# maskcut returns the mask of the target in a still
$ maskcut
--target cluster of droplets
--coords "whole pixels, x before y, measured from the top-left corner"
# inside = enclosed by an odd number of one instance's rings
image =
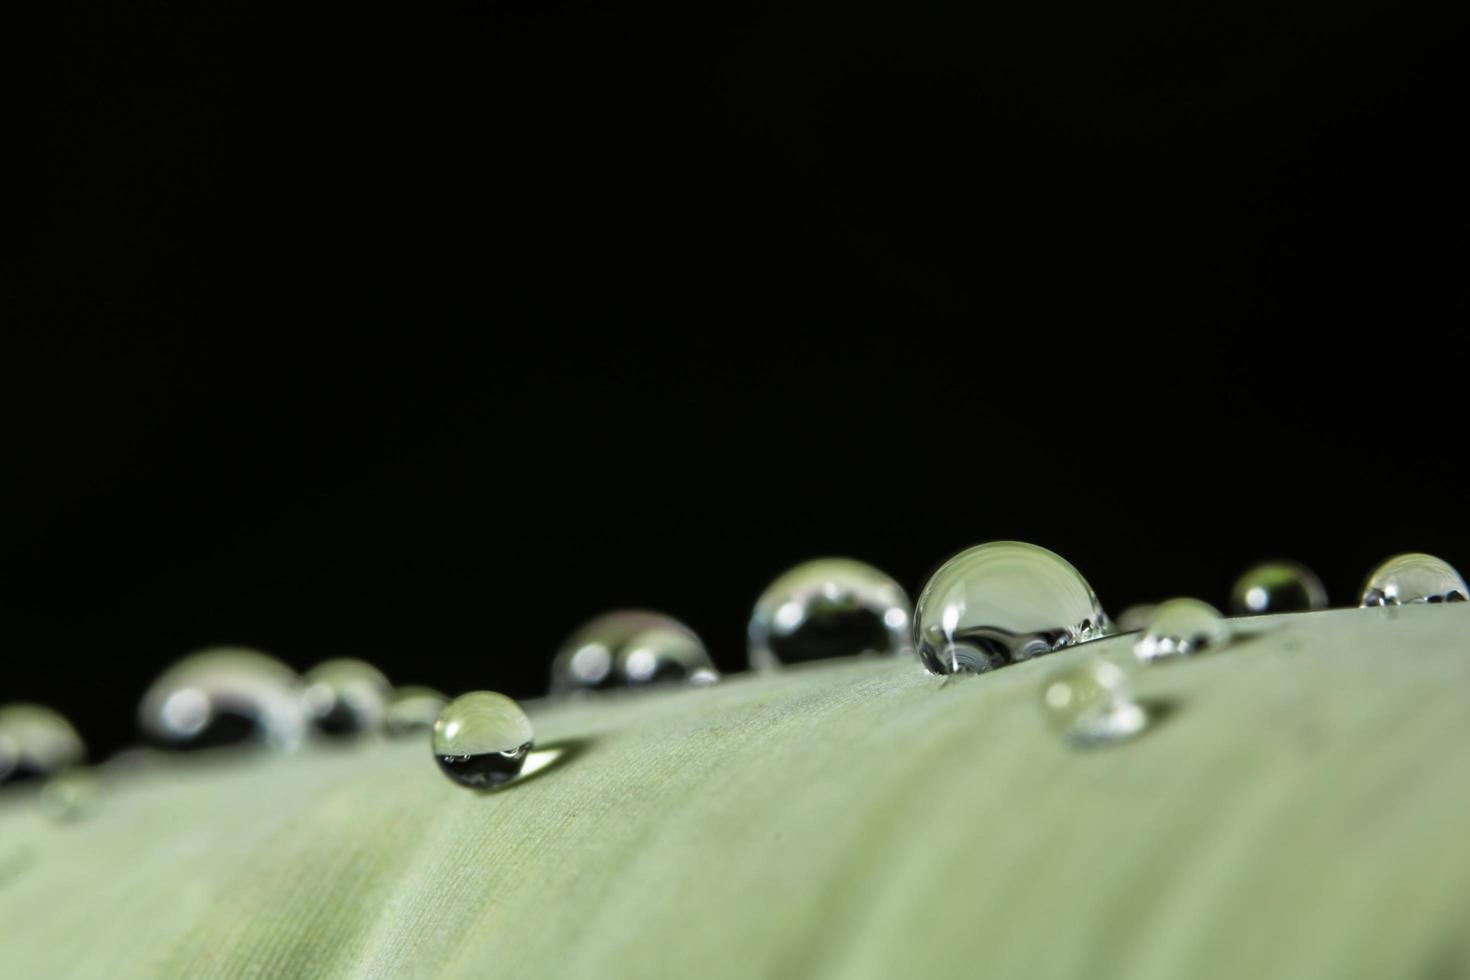
[[[300,675],[278,659],[248,647],[220,647],[191,654],[163,671],[145,691],[138,708],[138,726],[146,742],[165,750],[191,750],[239,744],[292,752],[309,739],[428,733],[448,699],[427,687],[394,688],[379,670],[361,659],[331,659]],[[0,782],[21,778],[41,782],[38,803],[48,815],[63,822],[91,814],[104,790],[104,772],[83,767],[87,754],[78,731],[59,713],[37,704],[0,705]]]
[[[278,659],[249,648],[214,648],[190,655],[163,672],[146,691],[139,708],[139,726],[148,741],[165,748],[194,749],[253,742],[281,751],[293,751],[310,737],[354,737],[379,733],[398,735],[427,728],[428,703],[442,707],[447,698],[428,688],[413,687],[396,690],[380,670],[363,660],[344,658],[328,660],[300,675]],[[418,724],[411,723],[400,704],[415,704]],[[400,717],[391,725],[388,718],[396,710]]]
[[[838,557],[809,561],[779,576],[761,593],[749,617],[747,654],[750,668],[763,671],[828,658],[913,655],[935,675],[980,674],[1119,632],[1137,632],[1133,660],[1140,665],[1183,659],[1230,645],[1241,629],[1200,599],[1182,598],[1126,609],[1114,626],[1082,573],[1054,552],[1023,542],[999,540],[969,548],[944,563],[929,579],[913,608],[899,582],[868,564]],[[495,789],[522,775],[534,744],[531,720],[514,699],[480,690],[449,699],[431,688],[392,685],[382,672],[362,660],[334,658],[300,675],[279,660],[248,648],[214,648],[190,655],[163,672],[146,691],[139,708],[139,728],[155,746],[188,749],[246,742],[289,752],[312,738],[427,735],[437,764],[452,781],[470,788]],[[704,643],[690,627],[665,613],[622,609],[595,617],[569,635],[552,661],[551,693],[560,696],[664,684],[708,685],[721,677]],[[67,821],[91,812],[101,791],[79,734],[61,715],[37,704],[0,705],[0,780],[29,777],[46,779],[39,802],[54,818]],[[1074,745],[1093,747],[1130,739],[1148,728],[1151,713],[1136,699],[1124,665],[1087,655],[1047,678],[1040,702],[1049,721]],[[1430,555],[1410,552],[1387,559],[1368,574],[1359,601],[1365,608],[1464,602],[1470,591],[1454,567]],[[1230,593],[1230,610],[1241,617],[1326,609],[1328,597],[1319,578],[1299,563],[1277,560],[1255,565],[1240,576]]]

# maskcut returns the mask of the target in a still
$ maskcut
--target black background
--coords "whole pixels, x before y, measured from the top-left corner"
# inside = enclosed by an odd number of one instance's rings
[[[626,604],[664,608],[697,627],[725,668],[740,666],[745,613],[767,579],[804,557],[844,553],[879,564],[916,590],[935,563],[964,545],[1013,536],[1054,547],[1085,571],[1109,608],[1185,593],[1222,603],[1234,574],[1257,557],[1294,556],[1320,571],[1336,603],[1349,603],[1367,567],[1391,552],[1421,548],[1470,564],[1463,514],[1466,155],[1463,149],[1463,24],[1397,17],[1392,4],[1339,5],[1329,20],[1268,7],[1098,9],[1072,16],[1041,4],[710,3],[671,8],[618,4],[139,2],[87,1],[34,8],[20,23],[33,48],[12,133],[20,304],[0,360],[5,468],[0,699],[39,699],[63,709],[104,752],[130,738],[135,698],[160,667],[201,644],[248,641],[303,667],[332,654],[369,657],[399,681],[537,694],[557,642],[585,616]]]

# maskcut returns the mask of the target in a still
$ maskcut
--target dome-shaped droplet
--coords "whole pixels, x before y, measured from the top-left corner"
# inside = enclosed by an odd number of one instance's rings
[[[1257,564],[1245,571],[1236,581],[1232,589],[1230,607],[1235,615],[1253,615],[1302,612],[1325,609],[1328,603],[1327,593],[1321,581],[1311,570],[1296,562],[1283,560],[1274,560]]]
[[[999,541],[973,547],[948,560],[932,577],[919,597],[915,615],[915,639],[923,665],[933,673],[981,672],[1105,635],[1109,628],[1107,618],[1089,584],[1073,566],[1049,550],[1023,542]]]
[[[1231,626],[1215,608],[1200,600],[1192,598],[1176,598],[1158,605],[1142,635],[1135,644],[1134,651],[1138,659],[1145,663],[1176,656],[1187,656],[1225,644],[1231,636]]]
[[[907,594],[895,580],[875,567],[852,559],[832,558],[804,562],[775,579],[757,599],[748,627],[748,650],[752,668],[768,669],[787,664],[860,654],[898,654],[912,651],[911,604]]]
[[[324,662],[311,669],[303,677],[307,707],[317,728],[323,733],[331,735],[350,735],[376,731],[382,726],[389,701],[393,695],[392,685],[380,670],[365,661],[342,657]]]
[[[1466,601],[1470,594],[1465,581],[1453,567],[1441,559],[1424,553],[1407,553],[1392,557],[1378,565],[1369,575],[1362,590],[1360,605],[1365,607]]]
[[[1090,656],[1054,674],[1042,686],[1042,705],[1049,722],[1073,744],[1090,747],[1121,741],[1138,734],[1148,726],[1148,713],[1134,699],[1132,688],[1124,671],[1114,663]]]
[[[274,748],[288,751],[300,745],[309,730],[309,718],[299,677],[289,667],[264,653],[246,648],[214,648],[188,656],[161,674],[144,695],[139,712],[140,727],[149,739],[171,747],[192,748],[226,744],[237,741],[257,739]]]
[[[684,624],[661,613],[627,609],[598,616],[574,632],[562,646],[552,663],[551,689],[553,694],[673,681],[703,684],[718,680],[719,674],[699,637]]]
[[[384,721],[384,730],[389,736],[396,737],[414,734],[430,730],[448,701],[447,697],[438,691],[427,687],[409,685],[397,688],[387,708]]]
[[[529,718],[514,700],[498,693],[479,691],[457,697],[446,705],[432,728],[432,751],[443,771],[455,782],[473,788],[494,787],[513,779],[522,769],[533,742],[532,728]]]
[[[1140,631],[1146,628],[1156,608],[1156,604],[1150,603],[1142,603],[1126,607],[1117,617],[1114,623],[1115,631],[1121,633],[1128,633]]]
[[[60,823],[75,822],[91,816],[99,807],[103,794],[103,785],[91,769],[84,767],[74,767],[63,770],[47,780],[41,789],[38,800],[42,812],[53,821]]]
[[[0,706],[0,783],[9,778],[47,776],[82,762],[86,754],[84,743],[76,730],[63,716],[51,709],[37,704],[17,703]]]

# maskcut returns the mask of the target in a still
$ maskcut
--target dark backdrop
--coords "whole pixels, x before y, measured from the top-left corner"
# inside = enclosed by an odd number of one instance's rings
[[[1222,604],[1235,572],[1260,556],[1293,555],[1321,572],[1336,602],[1349,603],[1367,566],[1395,550],[1424,549],[1470,564],[1462,488],[1466,190],[1462,23],[1400,19],[1391,3],[1339,6],[1330,21],[1261,6],[1101,9],[1074,18],[1037,4],[708,3],[669,7],[587,3],[323,3],[83,0],[37,8],[20,25],[33,50],[12,135],[21,306],[3,347],[4,513],[0,697],[56,704],[104,751],[128,739],[136,694],[170,659],[208,642],[252,642],[301,667],[333,654],[373,658],[398,680],[536,694],[555,644],[585,616],[625,604],[664,608],[696,626],[725,668],[741,665],[744,615],[765,581],[797,560],[834,552],[873,561],[916,590],[932,565],[963,545],[1005,536],[1045,543],[1081,567],[1114,613],[1132,601],[1193,593]]]

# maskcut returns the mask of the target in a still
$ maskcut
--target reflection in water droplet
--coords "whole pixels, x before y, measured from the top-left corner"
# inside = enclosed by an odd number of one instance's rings
[[[318,730],[328,735],[350,735],[376,731],[382,726],[389,700],[393,694],[392,685],[380,670],[362,660],[343,658],[326,661],[313,668],[303,677],[307,708]]]
[[[720,678],[700,638],[684,624],[664,614],[630,609],[600,615],[582,626],[564,643],[552,663],[551,690],[553,694],[625,686],[638,686],[667,681],[708,684]]]
[[[899,654],[911,651],[911,606],[907,594],[896,581],[879,569],[853,559],[831,558],[804,562],[775,579],[757,600],[748,627],[748,649],[752,668],[769,669],[792,663],[863,654]]]
[[[1235,615],[1252,615],[1301,612],[1325,609],[1328,604],[1327,593],[1321,581],[1311,570],[1296,562],[1284,560],[1272,560],[1252,566],[1237,579],[1232,589],[1230,607]]]
[[[38,798],[39,805],[45,815],[52,820],[59,823],[74,822],[92,816],[99,807],[103,793],[102,783],[91,770],[80,767],[63,770],[44,784]]]
[[[1134,653],[1141,662],[1149,663],[1166,658],[1191,655],[1223,645],[1231,638],[1231,626],[1215,608],[1204,602],[1193,598],[1176,598],[1158,605],[1142,637],[1135,643]]]
[[[77,731],[63,716],[49,708],[37,704],[17,703],[0,706],[0,783],[9,778],[46,776],[83,761],[86,754],[84,745]]]
[[[1140,631],[1146,628],[1157,606],[1152,603],[1144,603],[1130,606],[1124,609],[1115,620],[1115,630],[1120,633],[1128,633]]]
[[[397,737],[427,731],[431,728],[449,699],[438,691],[430,688],[410,685],[397,688],[385,714],[384,729],[389,736]]]
[[[1148,713],[1134,698],[1131,685],[1124,671],[1115,664],[1090,656],[1054,674],[1044,684],[1042,690],[1042,707],[1052,725],[1074,744],[1083,747],[1093,747],[1122,741],[1137,735],[1148,726]]]
[[[520,773],[534,740],[529,718],[515,701],[498,693],[481,691],[462,695],[447,704],[434,724],[432,732],[432,750],[443,771],[455,782],[473,788],[495,787],[509,781]]]
[[[1111,628],[1094,592],[1076,569],[1059,556],[1038,546],[1012,541],[997,541],[973,547],[948,560],[932,577],[919,597],[915,618],[915,639],[923,665],[934,674],[981,672],[1105,635]]]
[[[140,727],[149,739],[176,748],[197,748],[255,739],[281,751],[298,748],[308,732],[309,720],[299,677],[289,667],[264,653],[246,648],[214,648],[188,656],[161,674],[144,695],[139,711]]]
[[[1369,574],[1362,591],[1360,605],[1365,607],[1466,601],[1470,593],[1464,580],[1452,566],[1437,557],[1422,553],[1405,553],[1386,559]]]

